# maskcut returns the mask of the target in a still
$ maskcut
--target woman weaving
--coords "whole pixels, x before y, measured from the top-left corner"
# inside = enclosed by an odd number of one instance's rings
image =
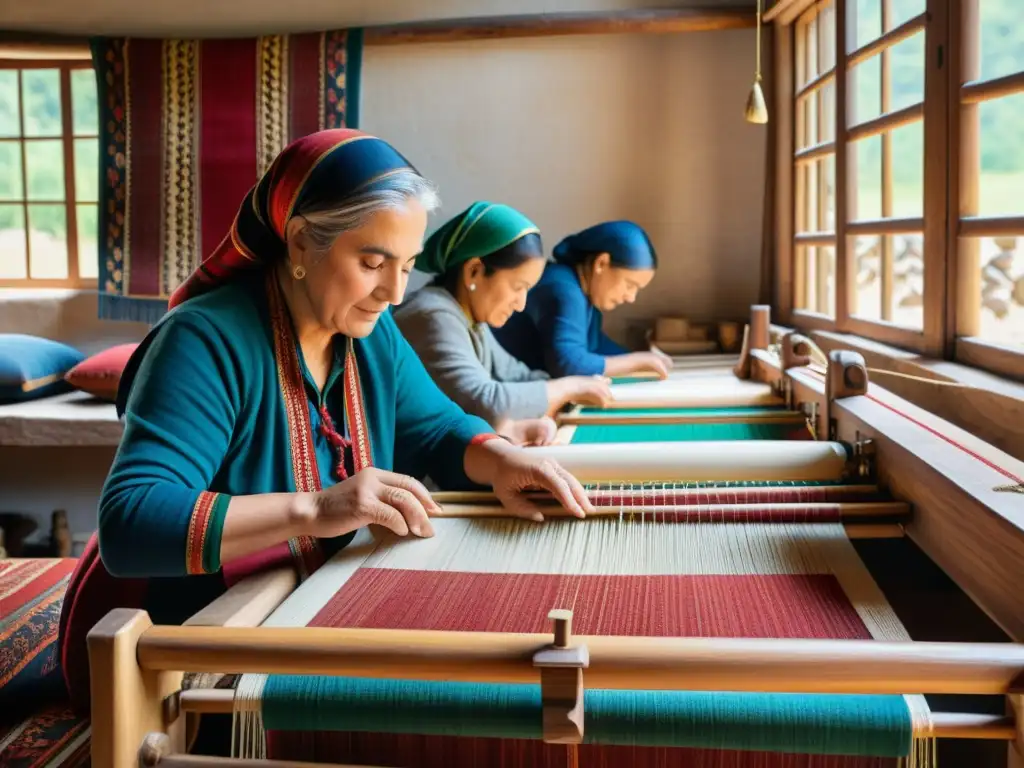
[[[546,370],[552,376],[590,375],[623,376],[640,373],[651,373],[665,379],[671,366],[671,359],[658,352],[629,352],[606,336],[602,328],[602,314],[626,303],[633,303],[639,293],[653,279],[657,266],[657,257],[652,243],[642,228],[630,221],[613,221],[597,225],[562,240],[553,251],[554,263],[547,266],[539,282],[529,293],[525,310],[496,332],[497,339],[509,352],[530,367]]]
[[[490,329],[499,328],[524,307],[528,290],[539,281],[546,261],[538,228],[527,217],[509,206],[477,201],[430,236],[416,262],[416,269],[437,276],[433,283],[417,292],[394,313],[396,323],[441,389],[465,410],[484,419],[504,435],[521,444],[546,444],[554,438],[556,425],[548,416],[568,403],[605,405],[611,396],[607,381],[599,377],[573,376],[552,380],[545,371],[533,370],[511,356],[496,341]]]
[[[172,311],[150,332],[123,374],[118,406],[125,419],[124,435],[100,500],[98,537],[90,542],[71,581],[61,619],[61,661],[73,699],[80,708],[89,706],[85,633],[113,607],[142,607],[159,623],[181,623],[241,577],[269,566],[291,563],[304,578],[367,524],[379,524],[400,535],[433,536],[430,515],[437,507],[416,477],[428,476],[444,487],[490,486],[513,514],[540,521],[541,513],[519,492],[528,487],[546,488],[579,517],[592,510],[579,483],[560,466],[537,459],[497,437],[483,420],[466,414],[440,392],[397,329],[387,309],[401,301],[414,258],[421,250],[428,214],[438,203],[432,187],[399,153],[382,140],[351,130],[330,130],[302,138],[286,148],[243,201],[229,235],[169,300]]]

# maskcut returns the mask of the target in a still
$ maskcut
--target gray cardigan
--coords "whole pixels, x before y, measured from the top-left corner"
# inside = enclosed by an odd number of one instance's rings
[[[427,286],[414,293],[394,311],[394,319],[438,386],[466,412],[483,418],[493,426],[505,418],[517,420],[542,417],[548,409],[547,372],[532,370],[512,356],[499,344],[486,323],[473,324],[453,296],[443,287]]]

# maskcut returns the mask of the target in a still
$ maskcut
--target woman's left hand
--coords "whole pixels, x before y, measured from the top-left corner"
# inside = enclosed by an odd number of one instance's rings
[[[541,446],[551,444],[555,439],[558,428],[556,422],[548,416],[545,416],[540,418],[528,420],[523,422],[522,438],[522,444],[530,446]]]
[[[530,451],[512,447],[506,443],[497,453],[491,483],[494,494],[512,515],[539,522],[545,520],[541,508],[526,497],[525,492],[533,490],[548,491],[558,503],[573,515],[581,518],[595,511],[583,487],[576,478],[556,462]]]

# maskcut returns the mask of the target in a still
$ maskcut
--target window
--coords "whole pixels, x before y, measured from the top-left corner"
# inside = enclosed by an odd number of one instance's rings
[[[83,287],[95,285],[98,270],[97,239],[98,225],[99,155],[96,78],[88,60],[62,61],[0,60],[0,287]]]
[[[955,182],[951,190],[950,217],[956,227],[951,256],[956,266],[956,358],[1014,376],[1024,377],[1024,24],[1018,0],[959,0],[959,15],[953,19],[953,28],[960,33],[956,95],[951,104],[958,166],[953,169]]]
[[[797,21],[795,62],[796,80],[794,180],[796,193],[794,252],[795,256],[794,282],[797,288],[795,298],[796,306],[816,315],[834,318],[836,293],[835,222],[835,91],[834,84],[836,40],[835,9],[831,2],[825,2],[809,10]]]
[[[863,333],[875,332],[916,347],[924,347],[924,123],[926,0],[819,0],[797,20],[794,32],[794,172],[793,304],[802,314],[828,326]]]

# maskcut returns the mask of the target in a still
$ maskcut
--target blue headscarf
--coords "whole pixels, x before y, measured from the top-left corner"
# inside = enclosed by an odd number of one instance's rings
[[[593,254],[608,252],[612,266],[628,269],[657,269],[657,257],[653,245],[644,230],[638,225],[629,221],[613,221],[599,224],[567,237],[556,246],[553,252],[554,261],[574,267]]]

